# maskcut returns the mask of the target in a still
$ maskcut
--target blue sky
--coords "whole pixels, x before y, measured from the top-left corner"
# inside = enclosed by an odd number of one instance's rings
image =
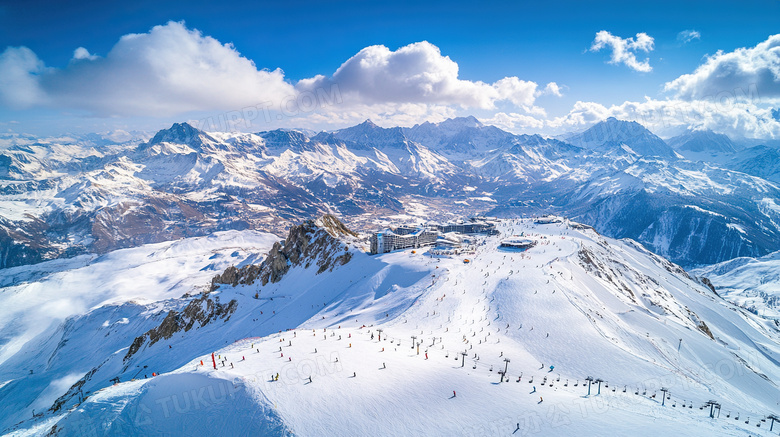
[[[476,114],[479,118],[511,130],[550,133],[580,129],[606,114],[637,118],[630,108],[616,108],[625,102],[669,101],[697,101],[696,92],[681,98],[681,86],[671,90],[666,86],[682,75],[694,73],[708,55],[755,47],[780,31],[780,0],[731,2],[445,2],[231,2],[219,5],[198,1],[164,2],[141,1],[133,2],[0,2],[0,51],[8,47],[0,64],[0,124],[0,129],[50,134],[58,132],[121,129],[156,129],[172,121],[198,119],[246,107],[239,99],[215,99],[205,96],[197,102],[146,111],[136,109],[150,103],[144,100],[123,111],[122,104],[133,94],[117,93],[117,113],[111,113],[103,102],[89,102],[89,81],[128,87],[139,86],[113,68],[91,69],[73,64],[74,49],[85,48],[79,63],[101,63],[123,35],[149,33],[153,27],[182,21],[184,29],[232,46],[238,56],[253,61],[258,70],[282,70],[282,80],[295,89],[282,86],[266,100],[302,90],[299,81],[322,75],[329,80],[315,83],[339,84],[344,98],[340,107],[295,114],[261,125],[246,123],[244,131],[296,125],[318,129],[343,127],[361,118],[372,118],[380,124],[409,124],[453,115]],[[333,76],[339,66],[368,47],[382,44],[391,52],[425,40],[458,66],[457,80],[494,85],[506,77],[537,85],[536,91],[515,87],[474,104],[473,96],[464,99],[462,90],[441,97],[417,96],[397,90],[405,98],[384,102],[373,91],[346,83],[351,78]],[[710,128],[734,135],[773,136],[780,133],[770,120],[747,122],[735,130],[733,108],[719,108],[723,120],[703,122],[697,117],[661,126],[657,129]],[[623,61],[609,62],[615,47],[608,45],[592,51],[598,31],[630,44],[645,33],[652,41],[652,48],[632,50],[638,63],[646,61],[650,71],[640,71]],[[29,76],[41,82],[35,98],[19,94],[19,66],[23,57]],[[776,106],[776,83],[756,89],[764,111]],[[743,74],[720,86],[724,90],[761,84],[760,71],[755,81]],[[590,106],[585,117],[579,117],[577,101]],[[713,77],[698,77],[697,87],[712,83]],[[551,81],[559,87],[558,92],[541,92]],[[206,75],[198,88],[206,87],[215,80]],[[683,31],[693,36],[687,43],[679,39]],[[225,58],[216,53],[208,62],[222,62]],[[235,81],[239,86],[255,79],[245,77]],[[85,88],[71,93],[58,87]],[[38,66],[31,71],[29,52]],[[427,72],[409,70],[410,78]],[[252,101],[266,101],[261,91]],[[179,63],[174,54],[163,62]],[[170,38],[161,38],[155,44],[169,44]],[[102,87],[100,95],[112,94],[112,90]],[[776,56],[773,44],[768,45],[769,55]],[[158,53],[156,46],[144,45],[152,53]],[[128,61],[128,71],[139,63]],[[371,86],[384,86],[374,78]],[[403,63],[404,68],[423,68]],[[168,74],[155,68],[153,74]],[[756,66],[743,65],[745,72]]]

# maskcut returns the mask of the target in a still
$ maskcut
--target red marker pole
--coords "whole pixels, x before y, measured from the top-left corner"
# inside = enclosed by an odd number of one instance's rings
[[[215,370],[217,369],[215,359],[214,353],[212,352],[211,356],[212,358],[213,366]]]

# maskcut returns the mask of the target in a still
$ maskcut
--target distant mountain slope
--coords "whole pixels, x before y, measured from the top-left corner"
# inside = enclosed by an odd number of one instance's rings
[[[576,146],[601,151],[622,151],[643,156],[653,156],[676,159],[677,155],[673,149],[660,138],[636,122],[619,120],[611,116],[604,121],[600,122],[583,132],[565,137],[566,141]]]
[[[737,152],[734,144],[727,135],[717,134],[709,130],[699,130],[690,132],[671,138],[666,141],[673,149],[680,151],[724,153],[728,154]]]
[[[108,144],[106,137],[67,139],[67,144],[14,136],[0,157],[0,267],[1,268],[87,253],[104,253],[115,249],[233,229],[258,229],[279,233],[292,223],[325,213],[339,213],[356,229],[367,230],[383,226],[392,217],[408,220],[439,220],[485,213],[507,216],[552,212],[577,218],[609,236],[633,238],[686,267],[716,262],[739,256],[759,256],[780,249],[780,202],[775,149],[755,148],[739,152],[726,162],[682,159],[662,140],[637,123],[609,119],[564,141],[533,135],[516,135],[482,123],[472,116],[407,127],[383,128],[369,121],[330,133],[283,129],[254,133],[203,132],[185,123],[177,123],[141,142],[137,136],[125,143]]]
[[[754,313],[780,320],[780,252],[774,252],[759,258],[736,258],[720,263],[694,270],[695,274],[709,279],[718,293],[733,302]]]
[[[724,165],[729,168],[768,180],[776,183],[780,183],[780,149],[766,146],[756,146],[741,151],[737,153],[728,161]]]

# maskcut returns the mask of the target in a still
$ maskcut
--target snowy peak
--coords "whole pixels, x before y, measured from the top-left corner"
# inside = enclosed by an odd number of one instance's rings
[[[408,141],[401,127],[385,128],[380,127],[369,120],[358,125],[333,132],[332,136],[337,139],[344,141],[380,148],[386,147],[401,148],[406,147]]]
[[[481,151],[509,146],[515,136],[493,126],[485,126],[474,117],[470,116],[448,119],[439,123],[426,122],[404,130],[408,138],[431,149],[443,150],[451,153]]]
[[[187,123],[174,123],[171,128],[159,131],[149,142],[140,147],[147,148],[165,142],[169,143],[182,144],[186,145],[196,150],[202,150],[206,142],[216,142],[216,140],[204,132],[195,128]]]
[[[642,156],[654,156],[670,158],[678,157],[673,149],[660,138],[635,121],[624,121],[611,117],[598,123],[584,132],[570,136],[566,140],[574,145],[585,148],[607,151],[617,150],[621,149]]]
[[[666,141],[673,148],[680,151],[703,152],[734,153],[736,149],[729,137],[723,134],[718,134],[708,130],[699,130],[690,132],[672,138]]]
[[[468,128],[477,128],[485,126],[475,116],[467,116],[465,117],[458,117],[447,119],[438,123],[434,123],[426,122],[414,127],[425,125],[432,126],[445,130],[456,131]]]
[[[308,136],[301,132],[293,130],[281,129],[270,131],[258,133],[258,135],[265,139],[266,145],[269,149],[290,149],[296,151],[307,150],[311,149],[310,145],[311,141]]]

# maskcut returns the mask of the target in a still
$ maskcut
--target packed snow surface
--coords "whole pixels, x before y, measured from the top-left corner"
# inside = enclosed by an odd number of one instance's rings
[[[277,284],[223,285],[209,295],[223,303],[235,299],[238,308],[226,321],[221,319],[142,347],[131,358],[124,357],[133,338],[150,326],[139,322],[154,312],[138,313],[128,323],[139,326],[97,362],[101,366],[83,388],[87,395],[83,402],[73,399],[33,420],[5,412],[3,425],[11,435],[43,435],[53,430],[61,435],[192,435],[203,429],[222,435],[516,435],[604,436],[652,434],[742,436],[767,434],[771,423],[760,419],[777,412],[780,349],[776,324],[728,303],[679,268],[632,242],[608,239],[583,226],[567,222],[539,225],[530,220],[501,221],[499,235],[479,238],[476,253],[452,257],[435,257],[420,249],[370,256],[351,245],[352,261],[318,275],[315,268],[294,267]],[[521,234],[538,242],[525,253],[498,250],[501,240]],[[95,305],[118,301],[119,295],[96,298],[82,308],[80,318],[87,323]],[[188,278],[194,269],[169,270],[170,277]],[[171,298],[174,290],[164,282],[157,298]],[[91,261],[93,265],[117,266],[110,257]],[[27,375],[16,371],[16,388],[23,388]],[[709,399],[721,405],[710,419]],[[0,378],[7,380],[11,370],[0,364]],[[36,311],[28,308],[16,317],[21,321]],[[193,257],[192,265],[212,262],[202,257]],[[3,337],[12,336],[8,324],[2,328]],[[124,279],[131,281],[143,275],[139,271]],[[116,291],[131,300],[136,293]],[[68,376],[66,365],[55,377]],[[80,278],[85,285],[99,276]],[[88,335],[75,327],[71,335]],[[91,367],[81,366],[76,379]],[[78,273],[59,272],[66,279]],[[156,252],[146,245],[136,250]],[[586,376],[596,381],[589,389]]]

